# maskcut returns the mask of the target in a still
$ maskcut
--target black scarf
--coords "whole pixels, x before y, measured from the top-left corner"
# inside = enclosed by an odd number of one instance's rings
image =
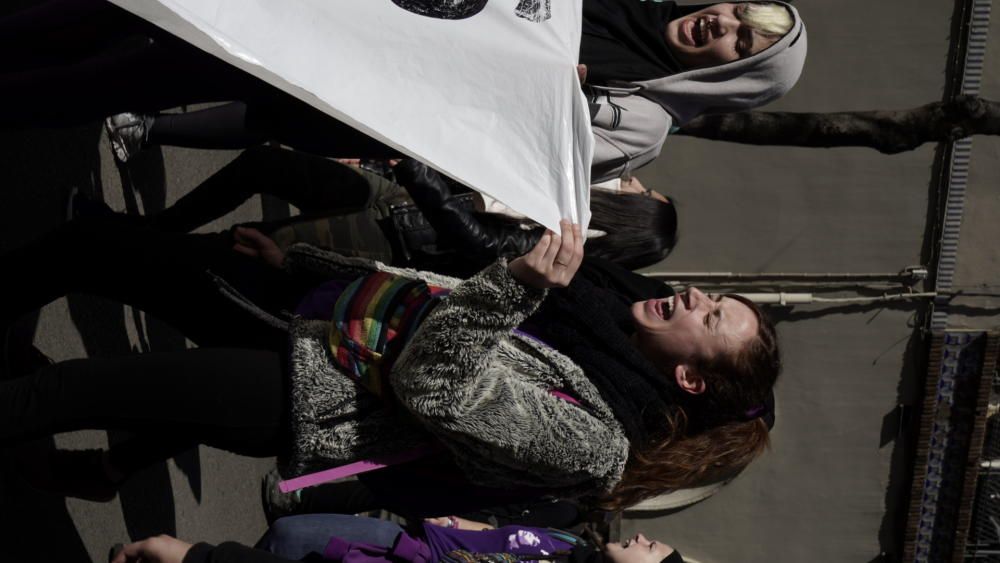
[[[673,295],[672,289],[661,283],[634,273],[601,259],[587,258],[569,287],[552,291],[529,323],[538,326],[544,340],[578,364],[598,390],[624,428],[626,436],[634,446],[641,447],[661,437],[658,432],[664,428],[664,417],[685,400],[675,382],[645,358],[630,340],[634,329],[629,306],[636,301]]]
[[[613,81],[636,81],[649,80],[671,75],[684,70],[668,49],[664,35],[667,22],[697,10],[686,6],[678,6],[672,1],[657,2],[649,0],[585,0],[583,6],[583,22],[580,55],[580,62],[588,67],[587,83],[603,85]]]

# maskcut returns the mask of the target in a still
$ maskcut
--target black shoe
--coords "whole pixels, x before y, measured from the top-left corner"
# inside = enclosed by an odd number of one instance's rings
[[[104,450],[96,449],[74,450],[56,450],[40,452],[41,456],[14,451],[12,455],[16,458],[25,480],[35,489],[67,497],[77,498],[94,502],[108,502],[114,499],[117,494],[121,484],[108,477],[102,458]]]
[[[280,518],[300,513],[301,509],[301,498],[302,490],[297,490],[290,493],[284,493],[279,490],[278,485],[282,479],[277,469],[272,469],[263,476],[261,483],[261,497],[266,520],[269,524]]]

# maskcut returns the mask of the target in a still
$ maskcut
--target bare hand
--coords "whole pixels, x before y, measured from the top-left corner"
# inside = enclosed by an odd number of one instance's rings
[[[256,229],[244,227],[237,227],[234,231],[234,242],[233,250],[242,254],[260,259],[272,267],[281,268],[284,261],[284,254],[273,240]]]
[[[588,69],[586,65],[582,64],[577,64],[577,70],[580,84],[583,85],[586,81]]]
[[[517,258],[509,264],[509,269],[514,278],[526,285],[541,289],[555,287],[566,287],[577,271],[583,258],[583,245],[584,241],[579,225],[564,220],[560,222],[561,236],[548,231],[544,234],[534,248],[523,256]]]
[[[192,546],[187,543],[166,535],[160,535],[127,545],[111,560],[111,563],[182,563],[184,558]]]
[[[484,523],[465,519],[457,517],[453,517],[457,523],[457,529],[462,530],[481,531],[495,529],[491,525]],[[451,526],[449,521],[449,517],[436,517],[432,518],[426,518],[425,522],[441,527],[447,528]]]

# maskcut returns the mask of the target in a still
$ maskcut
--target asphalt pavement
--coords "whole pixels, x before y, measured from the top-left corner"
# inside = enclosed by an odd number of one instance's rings
[[[273,465],[274,459],[250,459],[202,446],[140,472],[125,484],[116,499],[105,504],[64,498],[29,488],[7,456],[0,460],[0,558],[5,562],[66,562],[105,561],[111,545],[166,532],[191,541],[219,542],[230,539],[252,544],[266,528],[259,496],[259,477]],[[172,149],[147,150],[125,166],[117,166],[100,123],[82,127],[57,130],[0,131],[0,252],[10,251],[51,230],[66,220],[67,201],[73,187],[126,213],[148,213],[165,207],[231,160],[237,152]],[[36,314],[17,323],[11,345],[16,354],[33,344],[53,361],[180,349],[191,344],[167,325],[119,303],[84,295],[71,295],[48,305]],[[122,433],[86,431],[58,435],[43,446],[76,449],[106,447],[109,441],[124,439]],[[257,197],[221,222],[204,227],[205,231],[220,230],[235,222],[279,217],[289,212],[288,206],[267,202],[265,214]],[[5,268],[4,275],[17,275]]]

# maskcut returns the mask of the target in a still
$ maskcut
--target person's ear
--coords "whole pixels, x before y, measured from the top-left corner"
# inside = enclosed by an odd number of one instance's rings
[[[695,395],[703,394],[706,389],[706,385],[704,379],[697,374],[691,367],[685,364],[678,364],[674,370],[674,374],[678,387],[685,392]]]

